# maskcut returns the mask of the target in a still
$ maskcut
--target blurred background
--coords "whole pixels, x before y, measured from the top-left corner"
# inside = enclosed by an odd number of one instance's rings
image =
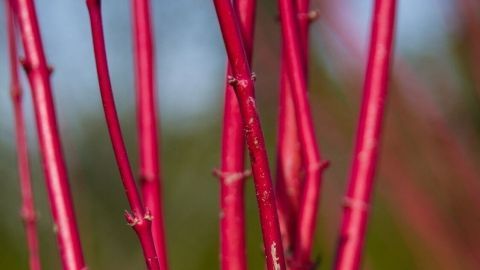
[[[365,269],[480,269],[480,124],[480,2],[473,0],[399,0],[396,46],[382,150],[364,263]],[[211,173],[219,164],[220,140],[225,64],[225,54],[212,1],[178,0],[174,1],[152,1],[155,24],[158,95],[161,118],[161,139],[167,236],[171,269],[218,269],[218,183]],[[36,0],[37,10],[48,60],[55,69],[52,79],[58,118],[88,269],[143,269],[143,259],[136,237],[123,218],[123,211],[128,208],[114,161],[101,107],[85,1]],[[334,252],[342,198],[348,174],[368,46],[372,0],[312,0],[312,9],[318,9],[321,17],[311,27],[310,97],[323,156],[331,161],[331,167],[326,172],[319,217],[314,257],[320,260],[319,269],[330,269]],[[27,269],[26,241],[19,215],[20,199],[8,82],[9,75],[6,48],[5,16],[1,15],[0,48],[0,269]],[[115,95],[132,164],[137,167],[135,130],[130,1],[103,1],[103,6],[107,46]],[[271,162],[275,154],[280,40],[276,1],[258,1],[257,24],[253,68],[257,75],[257,97]],[[59,261],[40,163],[29,88],[24,79],[25,103],[36,205],[38,210],[42,262],[45,269],[60,269]],[[248,255],[250,269],[263,269],[262,246],[252,181],[247,181]]]

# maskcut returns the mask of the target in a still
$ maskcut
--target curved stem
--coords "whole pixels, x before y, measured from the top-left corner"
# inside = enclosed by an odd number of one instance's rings
[[[235,12],[229,0],[214,0],[214,2],[233,76],[229,81],[234,87],[243,121],[246,139],[250,157],[254,180],[259,210],[261,226],[265,251],[267,269],[272,270],[276,270],[285,269],[285,261],[279,226],[275,199],[263,134],[256,107],[254,95],[254,84],[244,45],[238,20]]]
[[[61,260],[64,269],[75,270],[85,269],[85,264],[73,206],[73,202],[69,186],[67,173],[60,140],[60,136],[58,131],[49,76],[51,71],[46,62],[35,8],[33,0],[18,0],[14,2],[20,27],[26,57],[24,62],[24,66],[31,86],[41,154],[51,209],[56,231]]]
[[[139,148],[139,157],[141,188],[145,205],[151,212],[153,217],[152,224],[152,235],[159,261],[161,269],[168,270],[168,261],[166,243],[162,197],[162,192],[158,138],[157,111],[155,87],[154,61],[153,31],[151,21],[150,0],[132,0],[133,12],[134,59],[135,63],[136,94],[137,102],[137,128]]]
[[[368,215],[368,211],[373,185],[373,181],[376,169],[380,143],[384,110],[388,87],[388,78],[391,59],[396,8],[396,0],[376,0],[374,10],[370,48],[358,126],[355,149],[345,202],[334,269],[341,270],[354,270],[360,268]]]
[[[111,85],[105,45],[101,12],[101,0],[87,0],[87,6],[89,11],[96,64],[99,84],[105,116],[112,145],[126,195],[131,208],[131,213],[126,212],[125,216],[129,224],[136,232],[141,244],[148,269],[160,269],[159,263],[155,248],[151,231],[151,223],[152,217],[149,211],[145,209],[136,185],[135,179],[130,165],[117,113]]]
[[[10,78],[11,96],[14,110],[15,128],[17,151],[17,159],[20,185],[22,200],[21,216],[24,224],[29,254],[29,265],[31,270],[40,270],[41,266],[38,240],[36,216],[32,187],[26,134],[22,102],[23,92],[21,88],[18,71],[18,58],[16,38],[16,32],[13,12],[10,0],[6,0],[5,5],[7,20],[7,26],[10,63]]]

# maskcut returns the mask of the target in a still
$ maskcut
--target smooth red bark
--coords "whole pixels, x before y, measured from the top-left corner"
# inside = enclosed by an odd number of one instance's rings
[[[64,269],[75,270],[85,269],[85,264],[73,207],[73,202],[69,186],[67,172],[61,146],[60,137],[57,126],[54,106],[49,77],[51,72],[45,57],[36,12],[33,0],[17,0],[13,2],[20,27],[25,55],[24,67],[31,86],[36,120],[42,161],[50,204],[62,263]]]
[[[16,32],[13,12],[10,0],[6,0],[5,5],[7,20],[8,43],[10,63],[10,81],[11,95],[14,111],[15,129],[17,152],[17,162],[21,194],[22,199],[21,216],[24,224],[29,255],[29,270],[41,270],[41,264],[39,250],[36,216],[31,180],[28,150],[22,102],[23,94],[20,83],[18,71],[18,58],[16,36]]]
[[[87,0],[87,6],[89,11],[96,64],[99,84],[105,116],[116,160],[124,187],[127,198],[131,208],[131,213],[126,212],[125,216],[129,224],[135,230],[140,242],[148,269],[160,269],[159,262],[156,252],[151,231],[151,223],[152,217],[149,211],[145,209],[136,185],[135,181],[128,157],[115,105],[110,78],[106,52],[101,11],[101,0]]]
[[[164,223],[162,187],[161,182],[160,163],[158,137],[158,126],[155,84],[155,75],[154,40],[151,20],[151,5],[149,0],[132,0],[135,72],[137,108],[137,127],[139,150],[139,157],[141,188],[144,201],[145,207],[151,211],[153,217],[152,224],[152,235],[159,261],[161,269],[168,270],[168,261]]]
[[[228,270],[244,270],[247,268],[245,226],[244,201],[244,190],[245,178],[249,175],[245,172],[244,163],[245,140],[243,129],[243,122],[234,88],[227,80],[233,76],[229,67],[225,92],[224,119],[223,119],[222,142],[221,167],[219,174],[220,182],[220,206],[221,210],[220,223],[220,255],[221,269]],[[243,39],[249,64],[251,64],[254,30],[256,0],[235,0],[233,4],[240,21]]]
[[[345,202],[334,269],[339,270],[351,270],[360,269],[370,202],[373,185],[373,181],[377,165],[384,110],[388,87],[388,78],[391,59],[396,8],[396,0],[376,0],[374,10],[370,48],[358,127],[356,138],[356,143],[351,171]]]
[[[302,187],[302,159],[297,127],[295,117],[294,103],[292,93],[291,84],[288,71],[284,42],[282,42],[281,78],[280,85],[280,96],[278,126],[276,189],[280,223],[284,246],[289,253],[293,252],[293,243],[297,229],[297,219]],[[296,7],[295,11],[298,19],[302,47],[305,78],[308,78],[308,52],[309,48],[308,43],[308,32],[310,24],[317,14],[317,12],[309,10],[310,0],[295,0]]]
[[[286,60],[282,52],[280,92],[278,124],[277,156],[276,181],[277,203],[279,214],[279,219],[284,247],[287,252],[287,255],[293,252],[293,243],[296,231],[298,211],[302,186],[302,163],[301,150],[296,123],[294,107],[290,84],[288,78],[288,73],[285,69]]]
[[[310,256],[314,237],[316,222],[316,216],[319,202],[322,173],[327,164],[321,158],[314,128],[312,115],[307,93],[306,66],[306,51],[304,51],[307,45],[307,30],[304,25],[301,32],[298,17],[302,18],[302,14],[299,15],[294,4],[291,0],[279,0],[280,17],[282,29],[282,39],[286,61],[286,69],[289,75],[289,81],[292,93],[299,139],[301,148],[304,169],[306,173],[302,192],[295,237],[293,260],[292,266],[296,269],[303,269],[311,267]]]
[[[254,95],[254,83],[247,57],[238,19],[233,7],[229,0],[214,0],[214,2],[233,76],[229,81],[233,84],[241,112],[247,144],[249,151],[255,186],[266,258],[267,269],[274,270],[285,269],[285,261],[279,226],[275,199],[263,134],[256,107]]]

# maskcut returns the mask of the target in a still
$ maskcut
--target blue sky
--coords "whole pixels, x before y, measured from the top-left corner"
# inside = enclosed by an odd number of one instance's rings
[[[153,1],[157,54],[159,101],[163,126],[174,127],[174,122],[186,120],[190,123],[198,122],[204,114],[218,108],[223,94],[221,85],[224,71],[225,59],[224,50],[212,3],[207,0],[177,0],[175,1]],[[36,0],[48,61],[56,68],[52,79],[57,112],[61,126],[80,127],[79,115],[99,114],[101,109],[89,29],[88,16],[84,1],[60,0]],[[450,7],[450,0],[399,0],[399,10],[397,44],[397,53],[412,54],[441,49],[453,26],[449,25]],[[131,109],[134,104],[131,30],[130,23],[129,1],[103,1],[104,18],[109,60],[111,67],[111,74],[118,107],[122,110]],[[0,138],[10,141],[12,120],[10,101],[8,94],[8,74],[5,41],[5,29],[1,26],[0,34]],[[363,47],[367,41],[372,4],[371,0],[336,0],[346,7],[345,17],[359,35],[365,37]],[[33,127],[32,109],[26,110],[30,130]],[[28,92],[25,107],[31,108]],[[0,16],[4,27],[4,16]]]

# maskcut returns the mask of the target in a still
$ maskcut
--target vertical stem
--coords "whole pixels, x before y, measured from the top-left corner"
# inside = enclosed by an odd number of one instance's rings
[[[225,99],[222,138],[221,169],[219,174],[220,182],[220,205],[221,209],[220,228],[220,242],[221,249],[220,253],[221,269],[226,270],[243,270],[247,269],[244,202],[244,181],[247,175],[244,171],[244,147],[245,143],[243,129],[243,124],[239,106],[233,86],[228,83],[228,78],[233,77],[230,67],[227,72],[227,81],[225,91]],[[237,0],[233,2],[238,17],[240,21],[243,39],[249,64],[251,64],[254,30],[256,0]]]
[[[298,20],[300,40],[302,48],[304,55],[305,64],[305,68],[306,76],[308,73],[308,60],[309,38],[309,28],[311,23],[318,15],[316,11],[310,10],[310,0],[295,0],[297,15]]]
[[[290,84],[286,67],[285,53],[282,51],[281,70],[280,92],[278,125],[277,158],[276,182],[277,200],[281,230],[284,247],[287,252],[287,257],[293,250],[293,244],[295,237],[297,223],[298,210],[302,186],[302,177],[301,173],[302,167],[302,160],[300,144],[298,137],[298,132],[295,117],[295,113]]]
[[[302,188],[301,174],[302,166],[302,158],[300,145],[295,117],[295,112],[290,79],[289,76],[284,42],[282,40],[280,96],[278,127],[277,158],[277,187],[276,185],[279,211],[279,216],[284,244],[287,251],[292,251],[297,225],[298,210],[300,202],[300,196]],[[302,45],[305,78],[308,79],[308,45],[309,41],[308,32],[311,21],[315,18],[317,13],[309,10],[310,0],[295,0],[296,6],[295,14],[297,14]]]
[[[222,136],[221,170],[218,175],[220,179],[220,248],[221,246],[220,255],[221,269],[225,270],[238,269],[247,269],[244,204],[244,181],[247,176],[244,171],[244,142],[243,125],[240,111],[234,90],[230,85],[226,85],[224,113]]]
[[[152,224],[152,235],[159,261],[161,269],[168,270],[168,262],[165,233],[160,170],[160,164],[158,138],[157,111],[155,87],[155,79],[153,35],[153,31],[151,21],[151,6],[149,0],[132,0],[133,14],[134,57],[135,63],[136,94],[137,102],[137,128],[139,147],[139,157],[141,186],[145,207],[151,211],[153,217]]]
[[[285,269],[285,261],[279,226],[275,199],[263,134],[256,108],[254,94],[254,84],[244,45],[238,20],[235,12],[229,0],[214,0],[214,2],[233,76],[229,81],[234,85],[234,89],[237,97],[244,126],[247,144],[250,156],[259,210],[261,226],[265,251],[267,269],[272,270],[278,270]]]
[[[61,146],[60,138],[57,125],[49,76],[51,71],[47,64],[43,49],[37,17],[33,0],[16,0],[14,4],[16,9],[26,56],[24,66],[31,86],[41,153],[43,168],[45,174],[49,198],[62,264],[64,269],[75,270],[85,269],[85,265],[74,211],[72,198],[69,186],[66,168]]]
[[[307,36],[305,26],[301,32],[298,20],[299,16],[292,0],[279,0],[280,15],[282,31],[282,36],[286,61],[286,69],[289,75],[289,83],[291,88],[294,105],[296,120],[296,124],[298,129],[304,168],[306,172],[305,180],[303,187],[298,217],[298,224],[296,228],[293,259],[295,267],[302,269],[311,267],[310,256],[313,243],[320,192],[322,173],[327,163],[321,160],[318,144],[316,139],[311,110],[307,94],[306,69],[306,56]],[[303,8],[300,4],[298,8]]]
[[[480,191],[480,186],[478,181],[479,175],[474,159],[467,152],[459,142],[456,136],[448,126],[437,105],[427,93],[434,93],[435,91],[430,89],[407,62],[403,59],[396,57],[396,68],[393,79],[399,83],[399,93],[408,105],[423,122],[428,124],[420,125],[425,129],[430,129],[426,133],[434,134],[442,143],[445,148],[445,162],[450,162],[452,168],[458,176],[458,180],[464,180],[457,183],[463,184],[463,188],[467,197],[478,205],[480,205],[479,197],[477,195]],[[341,42],[346,45],[353,58],[357,59],[361,58],[361,48],[359,48],[357,40],[348,31],[347,27],[334,19],[329,17],[324,17],[326,25],[334,30]],[[416,95],[410,95],[413,91]],[[434,141],[429,138],[429,142]],[[478,59],[474,56],[473,59]]]
[[[11,96],[14,110],[15,128],[17,151],[17,159],[20,185],[22,200],[21,216],[25,227],[26,236],[29,255],[29,262],[30,270],[40,270],[41,266],[38,241],[36,215],[31,180],[27,142],[23,111],[22,99],[23,93],[20,83],[18,72],[18,58],[16,38],[16,32],[13,12],[10,0],[6,0],[5,5],[7,20],[7,26],[10,63],[10,80]]]
[[[151,223],[152,217],[149,211],[145,209],[137,188],[126,150],[113,96],[106,53],[101,12],[101,0],[87,0],[86,2],[89,11],[91,26],[93,44],[99,84],[105,116],[112,145],[126,195],[131,208],[131,213],[126,212],[125,216],[129,224],[136,232],[143,250],[144,256],[148,269],[160,269],[159,263],[155,248],[151,231]]]
[[[360,268],[363,249],[371,195],[373,186],[373,180],[377,166],[377,162],[381,135],[385,104],[388,86],[388,79],[392,50],[396,5],[396,0],[376,0],[374,10],[370,48],[361,108],[359,119],[355,149],[345,202],[334,269],[341,270],[354,270]]]

